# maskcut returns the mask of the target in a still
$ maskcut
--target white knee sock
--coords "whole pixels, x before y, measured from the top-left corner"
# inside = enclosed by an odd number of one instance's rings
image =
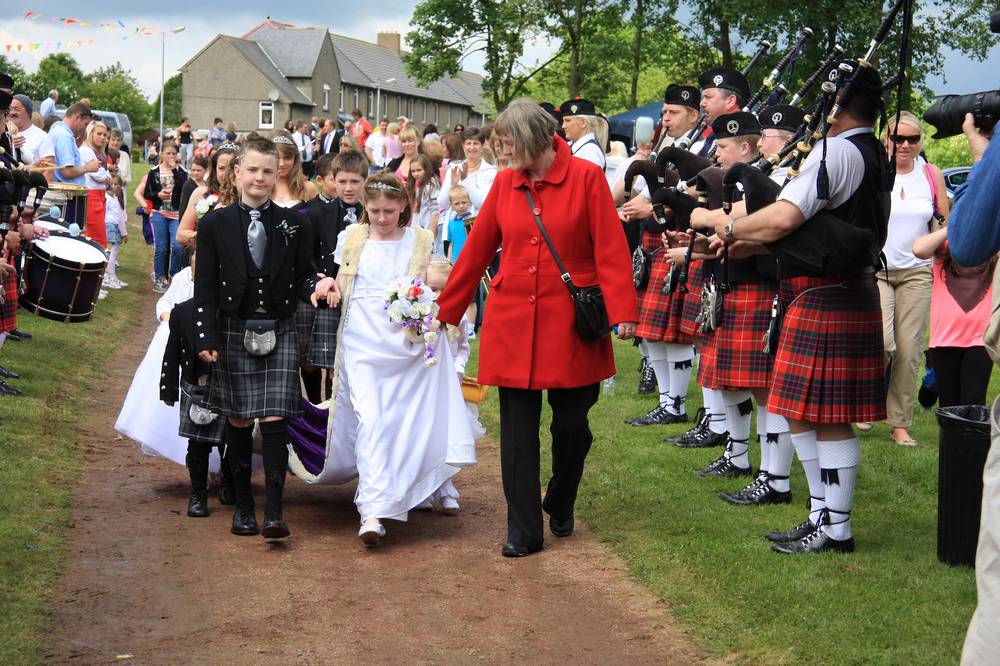
[[[783,417],[769,412],[766,417],[768,430],[767,440],[770,453],[769,468],[769,484],[774,490],[787,493],[790,489],[790,475],[793,452],[793,446],[787,420]]]
[[[725,405],[722,396],[722,392],[712,389],[702,388],[706,412],[711,415],[709,425],[711,432],[721,434],[727,431]]]
[[[647,341],[644,339],[639,341],[638,347],[643,358],[649,358],[649,352],[648,345]]]
[[[5,333],[0,333],[0,349],[2,349],[4,343],[7,336],[7,334]]]
[[[861,454],[860,442],[856,437],[845,440],[833,441],[817,441],[820,465],[825,489],[829,523],[823,526],[824,531],[833,539],[842,540],[851,538],[851,512],[853,504],[853,496]]]
[[[814,525],[818,523],[823,509],[826,507],[825,498],[825,488],[821,478],[816,436],[815,430],[799,433],[791,433],[790,438],[796,453],[804,469],[810,493],[810,510],[809,519]]]
[[[680,415],[686,414],[686,398],[689,388],[693,365],[694,351],[692,345],[683,345],[668,343],[663,343],[666,349],[669,367],[670,413]]]
[[[661,342],[649,341],[644,340],[641,344],[645,345],[648,354],[647,359],[649,364],[653,369],[657,384],[659,393],[659,402],[661,406],[667,405],[669,401],[670,388],[669,381],[670,377],[669,372],[669,363],[665,344]]]
[[[750,392],[744,391],[736,392],[730,391],[721,391],[725,405],[726,419],[730,440],[727,448],[730,459],[735,466],[745,470],[750,467],[748,454],[751,419],[753,408]]]
[[[756,428],[760,450],[760,459],[759,472],[765,472],[769,470],[770,446],[766,437],[768,430],[768,418],[765,405],[758,405]]]

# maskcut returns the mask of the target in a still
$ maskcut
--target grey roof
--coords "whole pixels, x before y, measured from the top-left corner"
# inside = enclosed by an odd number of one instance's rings
[[[244,39],[249,39],[259,43],[286,77],[295,78],[312,78],[323,44],[328,32],[325,28],[303,27],[267,20],[244,35]]]
[[[292,103],[310,106],[316,106],[309,98],[287,80],[286,76],[277,66],[257,42],[228,36],[221,36],[221,38],[231,45],[272,83],[281,95]]]

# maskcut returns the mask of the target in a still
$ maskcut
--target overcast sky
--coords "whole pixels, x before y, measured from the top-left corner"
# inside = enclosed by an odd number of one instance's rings
[[[95,39],[95,44],[69,50],[86,72],[119,61],[135,75],[145,93],[152,98],[160,87],[161,53],[160,35],[120,40],[139,26],[162,28],[185,26],[185,32],[166,35],[165,69],[167,78],[217,34],[242,35],[269,15],[276,20],[303,25],[325,25],[336,33],[374,42],[379,31],[397,31],[405,35],[415,0],[380,0],[376,3],[353,2],[321,3],[338,8],[332,12],[319,12],[307,8],[321,4],[314,2],[289,3],[276,13],[277,2],[258,0],[167,0],[164,9],[140,8],[131,3],[123,8],[105,11],[66,0],[25,0],[9,20],[0,21],[0,46],[10,42],[50,42]],[[975,63],[957,53],[945,53],[944,63],[947,84],[938,77],[931,78],[931,87],[940,94],[948,92],[963,93],[1000,87],[996,74],[1000,53],[1000,48],[993,50],[991,62]],[[96,27],[71,27],[51,20],[51,15],[99,23],[121,20],[129,30],[107,29]],[[38,61],[53,51],[41,49],[31,53],[9,53],[30,71],[35,71]],[[534,45],[529,52],[531,57],[542,57],[548,49],[545,45]],[[36,20],[23,20],[24,12],[31,10],[44,16]],[[466,63],[469,70],[481,71],[481,58]],[[378,14],[369,11],[377,6]]]

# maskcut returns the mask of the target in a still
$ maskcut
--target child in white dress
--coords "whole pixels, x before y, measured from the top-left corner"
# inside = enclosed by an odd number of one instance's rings
[[[333,379],[333,402],[330,409],[325,467],[316,474],[308,473],[292,451],[291,470],[307,481],[341,483],[355,474],[359,477],[355,500],[362,522],[358,537],[368,546],[375,546],[385,534],[382,519],[407,520],[407,514],[459,471],[459,466],[475,463],[475,446],[449,344],[438,343],[434,351],[435,362],[426,366],[424,344],[410,341],[400,324],[390,322],[385,303],[387,287],[403,276],[423,277],[431,254],[432,232],[410,225],[410,203],[402,182],[392,174],[376,173],[365,182],[362,199],[366,209],[361,222],[350,226],[340,233],[335,252],[342,303],[342,312]]]

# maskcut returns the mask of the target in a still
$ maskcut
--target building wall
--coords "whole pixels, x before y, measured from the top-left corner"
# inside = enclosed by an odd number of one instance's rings
[[[189,118],[193,127],[197,129],[209,129],[215,116],[221,117],[225,123],[235,122],[239,131],[268,130],[259,126],[259,102],[269,102],[268,94],[275,87],[266,78],[231,46],[222,40],[217,40],[192,62],[182,76],[183,114]],[[274,127],[278,129],[291,114],[287,100],[280,99],[274,103]],[[301,116],[308,119],[310,113],[307,109]]]

